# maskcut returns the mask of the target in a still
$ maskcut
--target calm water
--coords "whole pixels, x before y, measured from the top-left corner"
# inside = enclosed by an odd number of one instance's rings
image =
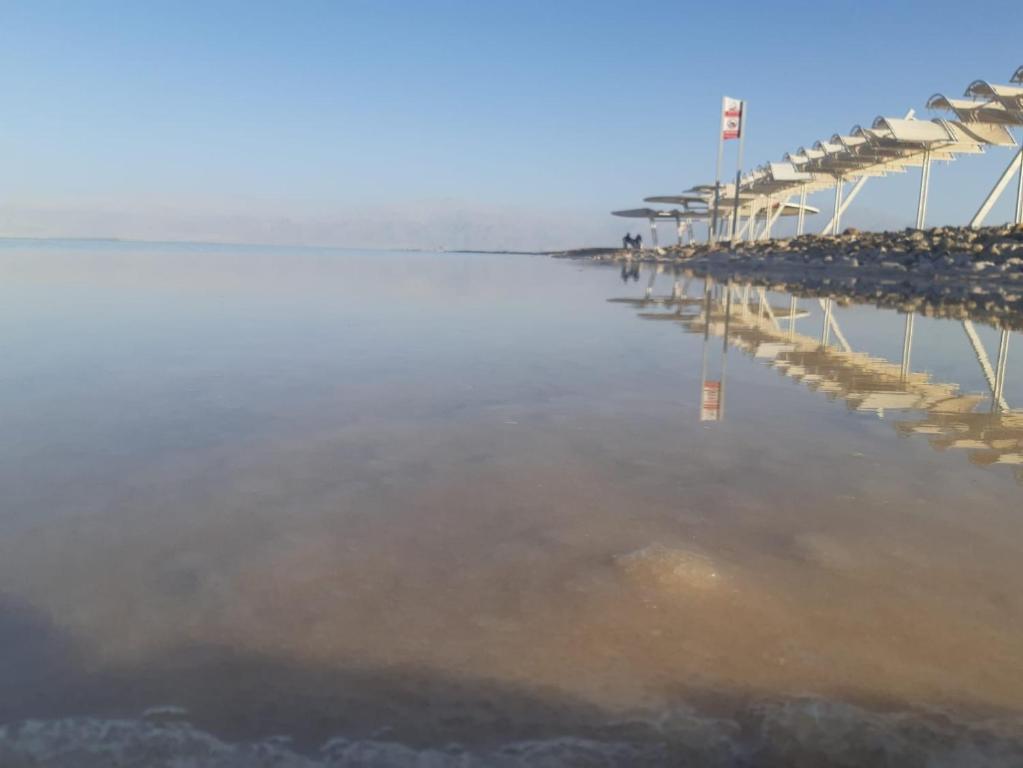
[[[399,742],[418,749],[455,742],[481,746],[583,733],[605,740],[607,723],[661,724],[667,712],[714,719],[713,738],[737,744],[747,737],[749,712],[777,712],[807,698],[864,713],[939,711],[956,720],[1019,718],[1023,709],[1023,409],[1023,355],[1023,339],[978,324],[972,331],[990,366],[991,383],[962,323],[916,317],[905,367],[906,317],[868,307],[832,305],[830,325],[818,300],[691,281],[534,257],[8,241],[0,251],[0,721],[71,716],[134,717],[150,705],[180,705],[195,726],[234,741],[286,734],[305,750],[334,735]],[[778,728],[802,728],[794,714]]]

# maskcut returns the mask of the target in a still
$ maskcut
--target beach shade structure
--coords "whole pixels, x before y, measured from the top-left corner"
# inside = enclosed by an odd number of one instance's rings
[[[905,162],[919,162],[921,166],[921,177],[917,211],[916,228],[922,229],[925,222],[931,166],[933,159],[953,160],[958,154],[972,154],[982,152],[981,144],[964,131],[957,131],[955,122],[938,119],[932,121],[883,117],[875,118],[872,128],[880,145],[894,146],[906,150]]]
[[[737,194],[733,191],[733,208],[736,214],[733,223],[733,241],[748,235],[753,239],[760,237],[770,237],[771,228],[781,215],[798,215],[797,234],[802,234],[806,210],[806,195],[814,179],[812,174],[799,168],[790,161],[786,160],[782,162],[771,162],[754,170],[742,180]],[[764,219],[764,229],[759,235],[751,231],[755,222]],[[800,194],[800,205],[789,207],[792,194],[798,190]],[[743,226],[739,227],[739,214],[744,207],[747,221]],[[785,211],[797,211],[792,214]]]
[[[680,195],[648,197],[645,202],[675,204],[686,210],[708,211],[718,193],[723,205],[718,225],[731,221],[733,240],[771,238],[771,225],[782,215],[797,215],[797,234],[803,234],[807,194],[834,188],[835,201],[833,214],[821,234],[838,233],[841,228],[841,217],[869,179],[920,167],[920,186],[915,227],[925,226],[932,163],[937,160],[949,162],[961,156],[982,153],[989,147],[1018,147],[1011,128],[1023,126],[1023,65],[1014,72],[1011,84],[1002,85],[976,79],[967,87],[964,98],[950,98],[938,92],[927,101],[927,108],[951,113],[950,119],[917,119],[912,109],[903,117],[878,116],[869,127],[855,126],[847,133],[834,135],[784,155],[781,162],[769,162],[739,177],[737,183],[696,185]],[[1016,171],[1019,175],[1015,222],[1023,224],[1023,152],[1020,148],[970,223],[979,227]],[[799,195],[799,205],[789,207],[794,196]]]
[[[995,125],[1007,125],[1012,126],[1020,124],[1020,113],[1007,109],[1002,103],[995,101],[983,101],[960,98],[950,98],[938,92],[929,98],[926,105],[928,109],[949,111],[953,113],[957,119],[966,124]]]
[[[966,88],[965,95],[975,99],[981,99],[1002,104],[1007,109],[1018,112],[1023,110],[1023,84],[1014,84],[1008,85],[992,84],[984,80],[975,80]]]
[[[960,128],[960,124],[943,120],[928,121],[914,119],[911,113],[904,118],[878,117],[869,129],[857,125],[847,134],[835,134],[828,140],[817,141],[811,148],[803,148],[785,157],[798,169],[812,174],[815,182],[807,186],[811,190],[835,187],[835,205],[833,217],[824,228],[823,233],[837,233],[840,229],[841,216],[869,179],[895,172],[903,172],[908,167],[921,167],[921,196],[918,204],[917,225],[922,226],[926,208],[930,164],[934,159],[953,160],[957,155],[979,153],[986,142],[984,137]],[[848,181],[854,182],[849,194],[845,195],[844,185]]]
[[[939,94],[933,95],[927,104],[933,108],[951,110],[961,119],[964,129],[981,132],[986,137],[998,127],[1008,134],[1008,126],[1023,126],[1023,67],[1018,67],[1011,79],[1013,84],[1009,85],[993,84],[984,80],[975,80],[965,89],[965,96],[972,100],[949,99]],[[1018,176],[1014,223],[1023,224],[1023,148],[1019,148],[982,203],[970,223],[973,227],[980,227],[989,213],[1008,185],[1014,174]],[[1014,141],[1008,140],[996,141],[988,139],[988,143],[1004,146],[1015,145]],[[965,119],[968,115],[973,119]]]

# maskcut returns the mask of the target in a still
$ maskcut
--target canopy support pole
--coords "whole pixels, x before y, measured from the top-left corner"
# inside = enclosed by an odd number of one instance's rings
[[[771,239],[773,226],[782,215],[786,207],[790,201],[790,197],[786,197],[785,199],[780,201],[777,209],[768,219],[766,230],[766,235],[765,239]]]
[[[807,185],[803,183],[800,193],[800,206],[797,217],[796,235],[799,236],[804,234],[805,224],[805,212],[807,197]]]
[[[921,168],[921,174],[916,223],[916,229],[922,230],[924,227],[928,197],[931,162],[931,151],[928,149],[923,152],[923,162]]]
[[[844,196],[844,201],[840,191],[836,188],[836,199],[838,203],[835,214],[821,232],[822,235],[833,234],[838,234],[840,226],[841,216],[853,201],[866,183],[869,177],[867,176],[861,176],[852,187],[848,195]],[[840,179],[838,186],[841,187],[843,183]]]
[[[748,234],[754,219],[754,210],[752,200],[747,208],[748,212],[746,220],[737,231],[736,236],[737,240],[744,241],[748,239]]]
[[[1018,225],[1023,224],[1023,162],[1020,166],[1018,178],[1017,197],[1015,215],[1015,224]]]
[[[655,250],[658,248],[658,232],[656,222],[654,218],[649,219],[651,234],[651,239],[652,245]]]
[[[839,178],[836,184],[834,214],[831,222],[832,234],[837,234],[839,230],[842,211],[842,201],[844,190],[844,178]]]
[[[1019,171],[1023,179],[1023,147],[1016,154],[990,192],[970,222],[970,227],[977,228],[981,226],[989,213],[1004,191],[1014,173]],[[1019,213],[1019,205],[1017,205],[1017,213]]]

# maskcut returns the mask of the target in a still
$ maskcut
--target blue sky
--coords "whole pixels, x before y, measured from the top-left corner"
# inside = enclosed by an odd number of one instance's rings
[[[1018,2],[692,3],[640,6],[619,2],[480,2],[53,2],[4,3],[0,37],[0,235],[79,235],[379,246],[546,247],[614,241],[624,228],[606,212],[713,179],[717,109],[723,93],[749,100],[748,164],[757,164],[881,114],[901,115],[938,90],[957,96],[974,77],[1004,82],[1023,59],[1023,7]],[[1010,155],[998,150],[933,171],[930,224],[967,220]],[[903,177],[872,181],[846,217],[849,224],[887,228],[912,223],[917,179],[912,171]],[[1009,216],[1004,203],[993,218]]]

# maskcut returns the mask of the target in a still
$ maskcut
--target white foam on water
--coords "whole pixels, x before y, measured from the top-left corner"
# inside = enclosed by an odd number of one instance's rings
[[[816,768],[875,765],[929,768],[999,768],[1023,765],[1023,719],[959,722],[939,713],[872,712],[844,702],[813,698],[769,700],[751,705],[743,717],[743,728],[736,721],[699,716],[686,709],[667,712],[653,720],[606,725],[608,738],[572,736],[511,742],[483,749],[452,745],[417,747],[378,739],[331,738],[314,754],[299,754],[281,737],[250,743],[228,743],[187,723],[159,724],[140,719],[103,719],[87,717],[24,721],[0,727],[0,765],[57,768],[106,768],[111,765],[156,768],[450,768],[528,768],[686,765],[716,768],[751,766],[812,766]]]

